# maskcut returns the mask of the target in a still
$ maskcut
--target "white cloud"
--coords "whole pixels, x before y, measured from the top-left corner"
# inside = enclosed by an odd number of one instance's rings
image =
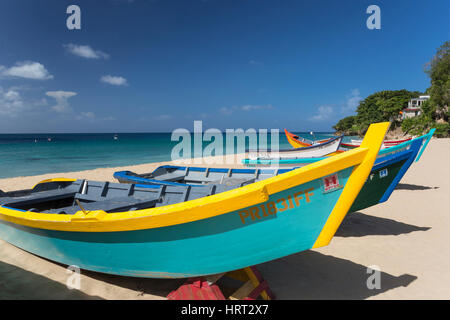
[[[22,98],[19,92],[12,89],[3,90],[0,86],[0,115],[14,117],[18,115],[22,111],[24,106]]]
[[[323,106],[319,106],[318,109],[318,113],[315,115],[309,118],[310,121],[324,121],[329,120],[332,116],[334,112],[333,108],[331,106],[327,106],[325,105]]]
[[[268,110],[273,109],[273,106],[269,104],[270,105],[245,105],[241,106],[223,107],[219,110],[222,114],[229,115],[237,111],[245,111],[264,110]]]
[[[51,107],[51,109],[59,113],[67,113],[73,111],[69,104],[68,99],[78,94],[74,92],[64,91],[47,91],[46,95],[54,98],[55,99],[57,104]]]
[[[340,112],[348,114],[350,113],[354,113],[359,104],[359,102],[363,99],[360,95],[359,89],[354,89],[350,92],[352,93],[345,98],[347,98],[346,102],[342,108]]]
[[[126,79],[120,76],[116,76],[106,75],[101,77],[100,81],[106,83],[113,85],[120,86],[128,86],[127,79]]]
[[[9,68],[3,67],[5,66],[0,66],[0,74],[4,76],[26,78],[26,79],[43,80],[52,79],[53,77],[43,65],[37,62],[29,61],[24,62],[19,62],[14,66]]]
[[[16,101],[21,98],[19,92],[9,89],[4,95],[5,99],[9,101]]]
[[[95,50],[88,45],[78,45],[70,43],[62,46],[68,51],[68,52],[74,55],[85,58],[90,59],[98,59],[102,58],[107,59],[109,58],[109,54],[107,54],[99,50]]]
[[[14,117],[21,116],[25,113],[29,114],[33,112],[37,107],[41,107],[47,105],[47,102],[45,98],[38,100],[29,99],[25,99],[20,92],[20,90],[25,90],[18,87],[11,87],[7,89],[3,89],[0,85],[0,116]]]

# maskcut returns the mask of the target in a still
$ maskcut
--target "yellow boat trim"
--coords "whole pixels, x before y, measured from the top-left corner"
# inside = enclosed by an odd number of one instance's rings
[[[368,153],[360,165],[355,167],[345,186],[339,199],[328,218],[326,223],[315,243],[313,248],[316,248],[328,245],[360,191],[372,168],[387,131],[391,123],[385,122],[383,123],[372,124],[369,128],[361,145],[361,148],[369,148]],[[348,151],[341,155],[346,155]]]
[[[310,146],[310,144],[301,142],[302,141],[298,141],[292,138],[290,133],[285,129],[285,135],[288,141],[294,149],[295,148],[300,148],[308,146]]]
[[[129,212],[107,213],[101,210],[91,211],[86,214],[80,210],[74,215],[63,215],[29,212],[24,212],[0,206],[0,219],[20,225],[42,229],[83,232],[105,232],[138,230],[162,227],[186,223],[209,218],[231,212],[267,201],[270,195],[322,177],[342,170],[349,167],[356,166],[356,175],[352,174],[337,204],[327,222],[326,229],[330,229],[331,220],[338,221],[340,217],[344,217],[350,207],[368,175],[384,136],[383,130],[385,126],[381,125],[375,130],[369,129],[366,142],[359,147],[354,149],[289,172],[233,190],[210,196],[189,201],[161,207],[138,210]],[[358,184],[351,190],[346,187],[350,184]],[[351,191],[355,192],[352,199]],[[45,182],[51,182],[51,178]],[[366,158],[370,154],[370,159]]]

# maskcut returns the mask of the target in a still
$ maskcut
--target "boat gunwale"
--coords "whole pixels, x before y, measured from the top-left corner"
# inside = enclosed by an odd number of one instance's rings
[[[360,147],[349,151],[273,177],[218,194],[166,206],[125,212],[107,213],[101,210],[91,211],[87,214],[81,211],[73,215],[37,213],[28,211],[24,212],[0,206],[0,219],[20,225],[25,226],[44,229],[66,231],[94,232],[129,231],[171,226],[201,220],[228,213],[267,201],[270,195],[311,181],[362,163],[370,149],[366,147]]]
[[[416,162],[419,160],[421,155],[424,151],[429,141],[435,132],[435,128],[431,128],[429,132],[423,135],[406,141],[391,147],[380,149],[378,155],[383,155],[395,152],[398,150],[405,148],[411,145],[415,141],[422,139],[424,140],[424,143],[416,158]],[[315,157],[305,158],[299,158],[291,157],[293,158],[273,159],[275,160],[267,159],[243,159],[242,163],[246,165],[265,164],[273,164],[279,163],[283,164],[288,163],[314,163],[320,160],[326,159],[329,157],[321,157],[313,158]],[[351,151],[355,149],[351,149],[344,152]]]
[[[321,143],[311,145],[307,146],[289,149],[281,149],[274,151],[275,153],[292,152],[298,151],[302,151],[319,148],[322,148],[334,143],[340,139],[337,149],[342,145],[342,141],[344,137],[344,135],[340,135],[340,136],[335,137],[327,140]],[[272,150],[271,149],[263,150],[252,149],[248,149],[247,151],[246,149],[246,153],[255,152],[272,152]]]

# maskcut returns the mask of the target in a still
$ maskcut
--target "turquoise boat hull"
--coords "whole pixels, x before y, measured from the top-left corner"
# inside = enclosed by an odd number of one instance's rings
[[[341,187],[325,192],[322,178],[270,195],[268,202],[251,207],[201,220],[171,226],[140,230],[108,232],[74,232],[32,228],[0,220],[0,233],[2,238],[15,246],[32,253],[66,265],[74,265],[82,269],[127,276],[154,278],[182,278],[226,272],[265,262],[312,248],[340,196],[354,167],[350,167],[337,173]],[[273,206],[277,209],[275,214]]]

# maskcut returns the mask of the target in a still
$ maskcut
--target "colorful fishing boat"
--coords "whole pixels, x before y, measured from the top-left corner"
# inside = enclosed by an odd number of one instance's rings
[[[309,164],[319,160],[314,158],[306,159],[284,159],[285,167],[276,169],[274,161],[260,160],[268,163],[269,168],[252,168],[240,169],[170,166],[162,166],[150,173],[138,174],[128,171],[115,172],[114,177],[121,183],[162,184],[201,185],[207,185],[212,183],[237,184],[242,185],[266,179]],[[425,135],[405,142],[390,149],[384,149],[380,151],[369,176],[362,189],[351,208],[350,213],[387,201],[394,190],[414,160],[418,160],[425,149],[435,130],[433,129]],[[244,160],[245,164],[251,160]]]
[[[369,176],[357,198],[351,208],[350,212],[358,211],[376,204],[387,201],[392,193],[406,172],[414,161],[418,161],[426,148],[436,129],[431,129],[427,134],[402,143],[392,147],[380,150],[376,160]],[[289,167],[300,167],[305,166],[320,160],[312,158],[308,159],[284,159],[276,161],[266,160],[256,160],[244,159],[243,163],[249,166],[262,167],[269,167],[264,170],[275,170],[274,167],[278,167],[281,170],[288,170]]]
[[[386,140],[382,143],[385,145],[394,146],[401,143],[408,141],[412,139],[410,136],[409,138],[397,140]],[[351,139],[351,143],[354,145],[360,145],[362,142],[362,140],[360,139]]]
[[[283,161],[290,161],[285,168],[275,168],[271,162],[268,168],[248,168],[242,169],[175,166],[168,165],[159,167],[150,173],[139,174],[129,171],[117,171],[113,176],[121,183],[128,183],[177,185],[206,186],[216,183],[227,185],[243,185],[266,179],[318,161],[317,159],[310,158],[308,159],[299,159],[299,163],[293,163],[292,158]],[[358,211],[388,200],[391,194],[418,154],[424,150],[427,142],[434,133],[434,129],[427,134],[405,143],[397,148],[380,150],[379,154],[369,176],[351,208],[350,212]]]
[[[318,143],[322,143],[328,140],[328,139],[318,141],[314,141],[303,138],[291,133],[285,129],[284,130],[285,134],[288,141],[294,149],[295,148],[306,147],[311,146]],[[340,146],[340,152],[359,147],[362,140],[351,139],[351,143],[346,143],[342,142]],[[382,145],[382,149],[394,146],[408,141],[413,138],[405,138],[407,139],[395,140],[385,140]]]
[[[284,130],[287,139],[294,149],[295,148],[307,147],[314,144],[326,142],[326,141],[330,139],[324,139],[317,141],[310,140],[291,133],[285,129]]]
[[[328,245],[362,187],[370,172],[389,124],[380,122],[370,127],[360,148],[260,181],[239,187],[211,184],[209,196],[201,193],[207,188],[188,186],[146,185],[103,183],[65,179],[52,179],[41,182],[30,190],[1,193],[0,198],[0,235],[5,241],[39,256],[68,265],[75,265],[83,269],[128,276],[159,278],[181,278],[221,273],[265,262],[308,249]],[[200,191],[198,199],[191,195]]]
[[[384,140],[381,148],[383,149],[391,147],[411,140],[413,138],[405,138],[407,139],[397,140]],[[342,150],[346,150],[353,149],[359,147],[361,140],[356,140],[352,139],[351,142],[352,143],[342,143],[341,146]]]
[[[323,157],[327,155],[334,154],[336,153],[340,146],[343,138],[343,136],[339,136],[328,140],[322,143],[315,144],[310,146],[292,149],[268,150],[248,150],[248,158],[253,159],[279,159],[290,158],[295,157],[300,158]]]
[[[243,159],[242,163],[248,167],[269,168],[278,168],[301,167],[317,161],[325,159],[327,157],[311,158],[299,158],[291,157],[293,158],[277,159]],[[411,140],[410,139],[398,145],[387,148],[382,149],[379,151],[378,158],[379,158],[404,150],[409,149],[413,143],[413,142],[418,141],[421,143],[421,150],[419,154],[421,155],[425,149],[428,143],[435,131],[435,129],[431,129],[428,133],[422,136],[415,138]],[[417,158],[421,158],[418,155]]]

